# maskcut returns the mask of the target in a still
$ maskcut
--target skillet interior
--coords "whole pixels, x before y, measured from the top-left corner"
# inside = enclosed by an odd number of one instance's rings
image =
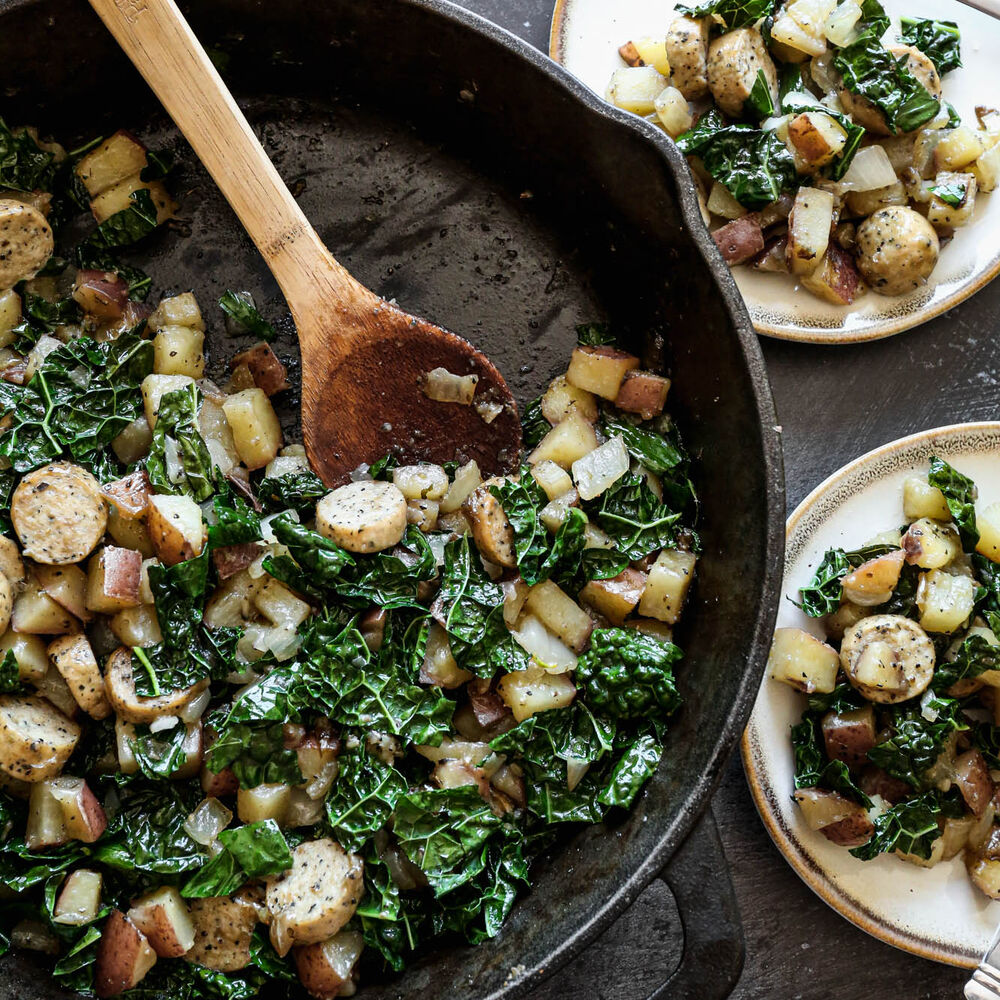
[[[606,109],[525,45],[437,0],[327,0],[322,6],[277,0],[203,0],[186,12],[200,38],[221,53],[223,73],[265,138],[265,146],[331,249],[360,279],[408,308],[469,337],[498,364],[523,404],[565,363],[578,322],[607,318],[627,345],[674,376],[671,407],[695,456],[704,545],[679,684],[686,703],[672,730],[663,764],[634,811],[611,828],[585,830],[535,871],[536,890],[519,904],[498,941],[431,957],[394,982],[365,989],[366,997],[496,997],[520,992],[581,948],[631,900],[666,861],[705,804],[756,694],[773,620],[782,552],[783,488],[774,415],[757,343],[727,270],[709,250],[690,191],[674,182],[686,168],[671,144],[627,115]],[[154,145],[175,145],[187,159],[176,185],[190,233],[163,233],[138,257],[154,276],[154,292],[195,288],[211,322],[209,339],[217,366],[233,351],[212,302],[225,287],[249,288],[269,315],[285,315],[279,292],[236,220],[82,0],[0,0],[0,61],[6,93],[0,109],[9,122],[32,122],[60,136],[86,137],[126,124]],[[55,996],[51,986],[32,983],[22,958],[0,965],[0,994],[21,1000]],[[296,355],[286,316],[279,355]],[[288,393],[283,420],[294,427],[298,400]]]

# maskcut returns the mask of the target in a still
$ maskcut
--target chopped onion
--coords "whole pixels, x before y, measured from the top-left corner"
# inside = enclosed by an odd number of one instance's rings
[[[529,587],[519,576],[513,579],[500,581],[500,586],[504,595],[504,609],[503,613],[505,624],[511,628],[516,622],[521,612],[529,591]]]
[[[929,722],[935,722],[939,715],[939,711],[930,704],[937,699],[937,694],[929,688],[921,696],[920,702],[921,716]]]
[[[572,757],[566,758],[567,781],[567,788],[571,793],[577,786],[586,774],[590,766],[590,762],[580,759]]]
[[[423,389],[424,394],[433,400],[468,405],[472,403],[479,377],[473,374],[463,376],[448,372],[444,367],[437,367],[426,374]]]
[[[24,384],[28,382],[42,365],[46,356],[64,345],[59,340],[48,335],[42,335],[38,340],[27,356],[24,378]]]
[[[288,806],[282,821],[282,825],[291,828],[316,825],[325,816],[325,802],[320,798],[312,798],[299,788],[293,788]]]
[[[155,718],[149,725],[150,733],[154,734],[171,729],[178,725],[179,721],[178,717],[173,715],[168,715]]]
[[[193,723],[200,719],[208,706],[211,696],[211,690],[207,688],[192,699],[179,711],[180,720],[187,724]]]
[[[616,436],[583,457],[572,463],[572,475],[581,499],[592,500],[603,493],[629,470],[629,455],[621,436]]]
[[[221,442],[214,438],[207,438],[206,444],[210,457],[213,463],[225,477],[233,468],[235,464],[231,456]],[[166,438],[168,443],[172,443],[170,438]]]
[[[838,88],[839,81],[832,66],[833,52],[828,50],[821,55],[812,57],[810,64],[810,73],[815,82],[825,94],[834,93]]]
[[[426,759],[435,763],[445,760],[457,760],[474,767],[480,766],[493,752],[488,743],[482,742],[457,740],[445,737],[439,746],[425,745],[419,745],[415,747],[417,753]]]
[[[834,46],[843,47],[849,45],[859,36],[856,26],[862,15],[862,9],[856,0],[845,0],[826,19],[824,30],[827,38]]]
[[[480,471],[477,463],[473,460],[459,468],[448,491],[440,503],[440,512],[446,514],[457,510],[468,497],[482,482]]]
[[[861,192],[881,189],[897,183],[897,177],[885,149],[877,144],[858,150],[848,170],[839,183],[838,188],[840,192],[856,191]]]
[[[178,484],[184,480],[185,474],[183,466],[180,460],[176,441],[172,437],[168,436],[164,440],[164,454],[167,477],[171,483]]]
[[[503,410],[503,405],[496,402],[482,401],[474,404],[474,408],[485,424],[490,425]]]
[[[233,813],[218,799],[214,797],[206,797],[185,820],[183,828],[196,843],[206,847],[217,840],[219,833],[227,828],[233,817]]]
[[[562,673],[576,669],[578,659],[571,649],[555,636],[551,634],[536,617],[529,615],[522,620],[518,629],[512,632],[515,641],[531,655],[543,668],[552,673]]]
[[[370,466],[364,463],[352,470],[349,476],[351,482],[363,482],[372,481],[373,478],[370,473]]]

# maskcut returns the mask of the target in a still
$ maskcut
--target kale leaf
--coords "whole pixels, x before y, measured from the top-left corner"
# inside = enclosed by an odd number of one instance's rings
[[[589,704],[615,718],[622,719],[645,719],[653,724],[660,723],[680,705],[680,699],[673,679],[673,666],[682,656],[681,650],[674,644],[653,639],[635,630],[609,627],[596,629],[592,634],[590,648],[580,656],[575,676],[579,688],[584,693]]]
[[[136,329],[116,339],[99,344],[88,338],[79,338],[51,352],[28,384],[23,387],[0,381],[0,413],[11,415],[11,427],[0,439],[0,453],[10,459],[14,469],[21,474],[58,458],[66,456],[100,473],[109,461],[104,452],[113,439],[142,412],[140,385],[153,368],[153,343],[142,338]]]
[[[19,667],[12,650],[8,649],[0,662],[0,694],[18,694],[26,692],[26,685],[21,681]]]
[[[973,551],[980,537],[976,524],[975,503],[978,496],[978,491],[974,481],[960,473],[942,459],[931,456],[927,482],[941,491],[945,498],[950,513],[959,531],[964,550]]]
[[[59,326],[79,323],[82,317],[82,310],[75,300],[70,296],[54,301],[45,298],[20,285],[18,289],[22,303],[22,319],[11,331],[15,339],[13,343],[17,350],[26,352],[44,335],[52,335]]]
[[[123,263],[111,249],[90,239],[84,241],[75,248],[74,255],[77,268],[113,272],[127,282],[129,298],[143,302],[149,294],[153,279],[145,272],[136,266]]]
[[[54,176],[53,153],[42,149],[26,130],[20,130],[15,134],[0,117],[0,189],[10,189],[27,192],[38,190],[51,190]]]
[[[129,206],[114,214],[101,223],[90,239],[95,247],[110,248],[133,244],[152,233],[157,227],[157,210],[150,192],[148,188],[140,188],[131,193]]]
[[[938,818],[942,813],[940,794],[935,791],[929,791],[919,796],[899,803],[873,819],[875,830],[868,842],[849,851],[852,855],[862,860],[870,860],[883,853],[890,853],[897,850],[926,859],[930,859],[933,842],[940,834]]]
[[[183,745],[187,735],[187,727],[183,724],[179,724],[170,729],[151,734],[148,726],[136,726],[136,736],[128,740],[133,755],[142,774],[151,780],[171,778],[188,761]]]
[[[388,824],[400,796],[407,792],[408,786],[405,777],[394,767],[359,749],[343,753],[339,758],[338,778],[326,800],[327,817],[335,837],[348,851],[359,851],[368,839]]]
[[[631,560],[637,560],[659,549],[675,547],[676,534],[675,527],[681,516],[659,500],[642,474],[626,473],[595,500],[586,504],[585,508],[594,521],[607,533],[619,551]]]
[[[258,498],[270,511],[282,511],[290,508],[303,515],[312,510],[316,502],[329,492],[322,480],[311,470],[292,472],[275,477],[265,477],[258,486]]]
[[[599,322],[592,322],[576,326],[577,345],[594,347],[616,344],[616,337],[609,332],[606,324]]]
[[[685,155],[698,155],[713,178],[723,184],[739,203],[749,209],[758,209],[777,200],[782,192],[796,187],[798,180],[793,155],[773,131],[765,131],[741,124],[727,124],[718,110],[714,109],[701,117],[695,127],[677,138],[677,145]]]
[[[949,184],[933,185],[928,188],[929,192],[950,206],[956,208],[960,207],[965,199],[968,190],[966,185],[957,183],[955,184]]]
[[[158,492],[176,495],[188,495],[200,502],[209,498],[215,490],[214,468],[211,456],[198,428],[198,413],[201,403],[201,394],[196,384],[192,384],[165,394],[160,399],[149,455],[146,460],[146,467],[151,482]],[[172,473],[172,466],[178,470]]]
[[[226,493],[216,493],[213,502],[214,523],[210,523],[207,528],[208,547],[212,549],[220,547],[244,544],[260,540],[262,536],[260,517],[244,499],[227,490]]]
[[[794,784],[796,788],[823,788],[835,791],[869,808],[872,804],[870,799],[855,783],[846,764],[838,760],[829,760],[826,755],[820,727],[821,716],[807,711],[798,725],[791,727],[791,738],[795,762]]]
[[[841,581],[844,576],[867,561],[896,550],[899,546],[883,545],[871,545],[858,550],[847,552],[839,548],[826,551],[810,582],[799,590],[801,603],[796,604],[810,617],[821,617],[834,613],[841,604]]]
[[[833,60],[834,67],[843,79],[845,87],[853,94],[868,100],[881,111],[891,132],[912,132],[933,118],[940,109],[940,102],[930,94],[908,69],[906,55],[896,57],[882,46],[880,32],[870,28],[850,44],[836,51]]]
[[[901,40],[905,43],[913,46],[928,56],[941,76],[962,65],[960,50],[960,32],[957,24],[952,21],[927,19],[903,16],[901,20]]]
[[[241,788],[255,788],[262,784],[281,783],[295,786],[303,781],[297,754],[284,746],[284,727],[281,721],[258,721],[245,723],[234,723],[226,727],[209,748],[206,757],[206,766],[215,774],[227,767],[231,768]]]
[[[252,296],[247,292],[235,292],[228,289],[219,300],[219,305],[223,312],[234,321],[238,328],[238,332],[247,332],[265,341],[272,341],[277,335],[275,329],[264,319],[256,308]]]
[[[525,449],[529,450],[534,449],[545,436],[552,430],[552,426],[543,415],[541,405],[541,397],[537,397],[527,404],[522,415],[522,438]]]
[[[775,6],[775,0],[704,0],[706,1],[692,6],[679,5],[676,9],[677,13],[695,19],[710,16],[720,21],[725,31],[752,26],[772,13]]]
[[[960,681],[977,677],[987,671],[1000,669],[1000,646],[994,645],[982,634],[973,634],[967,636],[960,645],[952,660],[939,663],[936,668],[931,683],[932,691],[943,694]]]

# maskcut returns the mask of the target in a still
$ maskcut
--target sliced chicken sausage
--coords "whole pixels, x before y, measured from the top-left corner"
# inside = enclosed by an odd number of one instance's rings
[[[0,199],[0,292],[13,287],[20,281],[32,278],[50,258],[54,249],[53,233],[43,214],[34,207],[12,199]]]

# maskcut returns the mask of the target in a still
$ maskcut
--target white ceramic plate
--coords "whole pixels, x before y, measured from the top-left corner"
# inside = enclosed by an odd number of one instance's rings
[[[790,275],[758,273],[741,266],[732,271],[758,332],[783,339],[824,343],[852,343],[885,337],[920,325],[972,295],[1000,271],[1000,194],[979,196],[973,221],[945,247],[927,285],[905,296],[887,298],[868,291],[849,307],[829,305],[796,286]],[[550,55],[603,96],[613,71],[623,65],[617,47],[631,38],[662,33],[675,5],[671,0],[556,0],[550,40]],[[975,123],[974,106],[1000,104],[1000,73],[996,67],[1000,52],[1000,21],[954,0],[882,0],[898,35],[899,14],[952,19],[961,26],[963,66],[944,78],[944,94],[967,122]]]
[[[788,729],[799,721],[806,698],[784,684],[765,678],[743,737],[743,761],[757,809],[775,843],[798,874],[827,903],[863,930],[893,945],[923,957],[960,966],[975,967],[1000,921],[1000,902],[991,901],[970,885],[961,857],[926,870],[887,855],[863,863],[807,827],[792,799],[794,764]],[[977,483],[983,505],[1000,499],[1000,422],[953,425],[903,438],[871,452],[846,466],[817,487],[788,518],[786,533],[786,565],[776,626],[802,628],[822,637],[821,625],[791,603],[829,547],[857,548],[878,533],[902,523],[902,480],[912,472],[926,473],[929,455],[940,456]]]

